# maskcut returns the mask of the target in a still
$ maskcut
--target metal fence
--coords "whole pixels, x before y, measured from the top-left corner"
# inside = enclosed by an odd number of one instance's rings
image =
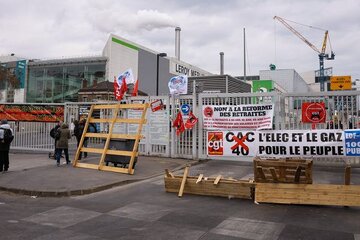
[[[206,153],[207,141],[202,119],[202,108],[206,105],[243,105],[259,103],[273,103],[275,107],[274,113],[273,130],[282,130],[309,129],[315,127],[310,124],[302,122],[302,103],[317,102],[323,102],[326,106],[326,123],[316,124],[316,129],[339,129],[353,129],[360,128],[360,93],[356,91],[338,91],[336,92],[306,93],[279,93],[275,92],[265,93],[203,93],[196,95],[184,95],[171,97],[167,96],[131,97],[127,98],[127,102],[132,103],[138,102],[149,103],[161,99],[164,105],[164,109],[154,112],[149,109],[146,116],[147,122],[142,131],[144,138],[140,141],[139,152],[143,155],[195,159],[209,159]],[[15,138],[12,144],[12,149],[21,149],[41,151],[53,151],[54,141],[49,134],[55,123],[39,122],[11,122],[9,122],[14,130]],[[177,136],[174,129],[171,125],[178,112],[183,104],[188,104],[199,119],[197,126]],[[114,104],[109,102],[95,103],[64,103],[64,121],[71,126],[74,119],[78,119],[90,109],[91,104]],[[333,158],[325,159],[316,159],[325,163],[342,163],[346,160],[356,164],[360,163],[359,158]],[[133,133],[137,129],[129,123],[129,126],[118,126],[114,129],[120,133]],[[138,114],[136,109],[121,113],[123,118],[136,118]],[[111,116],[112,113],[105,109],[97,112],[95,117]],[[106,132],[108,128],[104,122],[98,126],[100,132]],[[76,141],[74,137],[70,141],[70,147],[76,149]],[[91,139],[94,144],[102,144],[101,139]]]

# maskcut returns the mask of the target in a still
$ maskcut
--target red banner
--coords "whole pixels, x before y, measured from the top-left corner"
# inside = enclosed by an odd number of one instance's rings
[[[44,122],[55,122],[64,120],[64,106],[54,106],[32,105],[0,105],[0,119],[6,119],[9,121],[21,121]]]

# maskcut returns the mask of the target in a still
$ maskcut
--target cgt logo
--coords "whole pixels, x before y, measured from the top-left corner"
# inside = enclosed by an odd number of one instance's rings
[[[208,132],[208,142],[207,146],[208,150],[208,155],[222,155],[224,154],[223,143],[223,133],[221,132]]]

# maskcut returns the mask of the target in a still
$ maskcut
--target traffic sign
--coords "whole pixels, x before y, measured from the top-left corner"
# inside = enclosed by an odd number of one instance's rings
[[[185,104],[181,105],[181,110],[184,115],[188,115],[190,111],[190,106],[188,104]]]
[[[333,76],[331,77],[330,78],[330,89],[333,90],[351,90],[352,88],[351,76]]]
[[[304,102],[302,105],[302,122],[305,123],[324,123],[326,118],[326,114],[325,103],[323,102],[312,103],[308,102]]]

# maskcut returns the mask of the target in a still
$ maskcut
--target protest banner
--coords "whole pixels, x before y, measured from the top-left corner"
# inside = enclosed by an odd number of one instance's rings
[[[207,130],[217,130],[230,129],[234,130],[249,129],[257,130],[255,129],[272,129],[274,110],[274,104],[253,104],[251,105],[220,105],[222,106],[214,105],[205,105],[202,110],[203,116],[203,128]]]
[[[236,157],[241,156],[261,156],[284,157],[314,156],[319,157],[335,157],[344,156],[345,152],[347,151],[344,144],[344,132],[341,130],[332,129],[334,130],[282,130],[281,132],[273,130],[253,131],[209,131],[207,137],[207,154],[210,156],[232,156]]]

